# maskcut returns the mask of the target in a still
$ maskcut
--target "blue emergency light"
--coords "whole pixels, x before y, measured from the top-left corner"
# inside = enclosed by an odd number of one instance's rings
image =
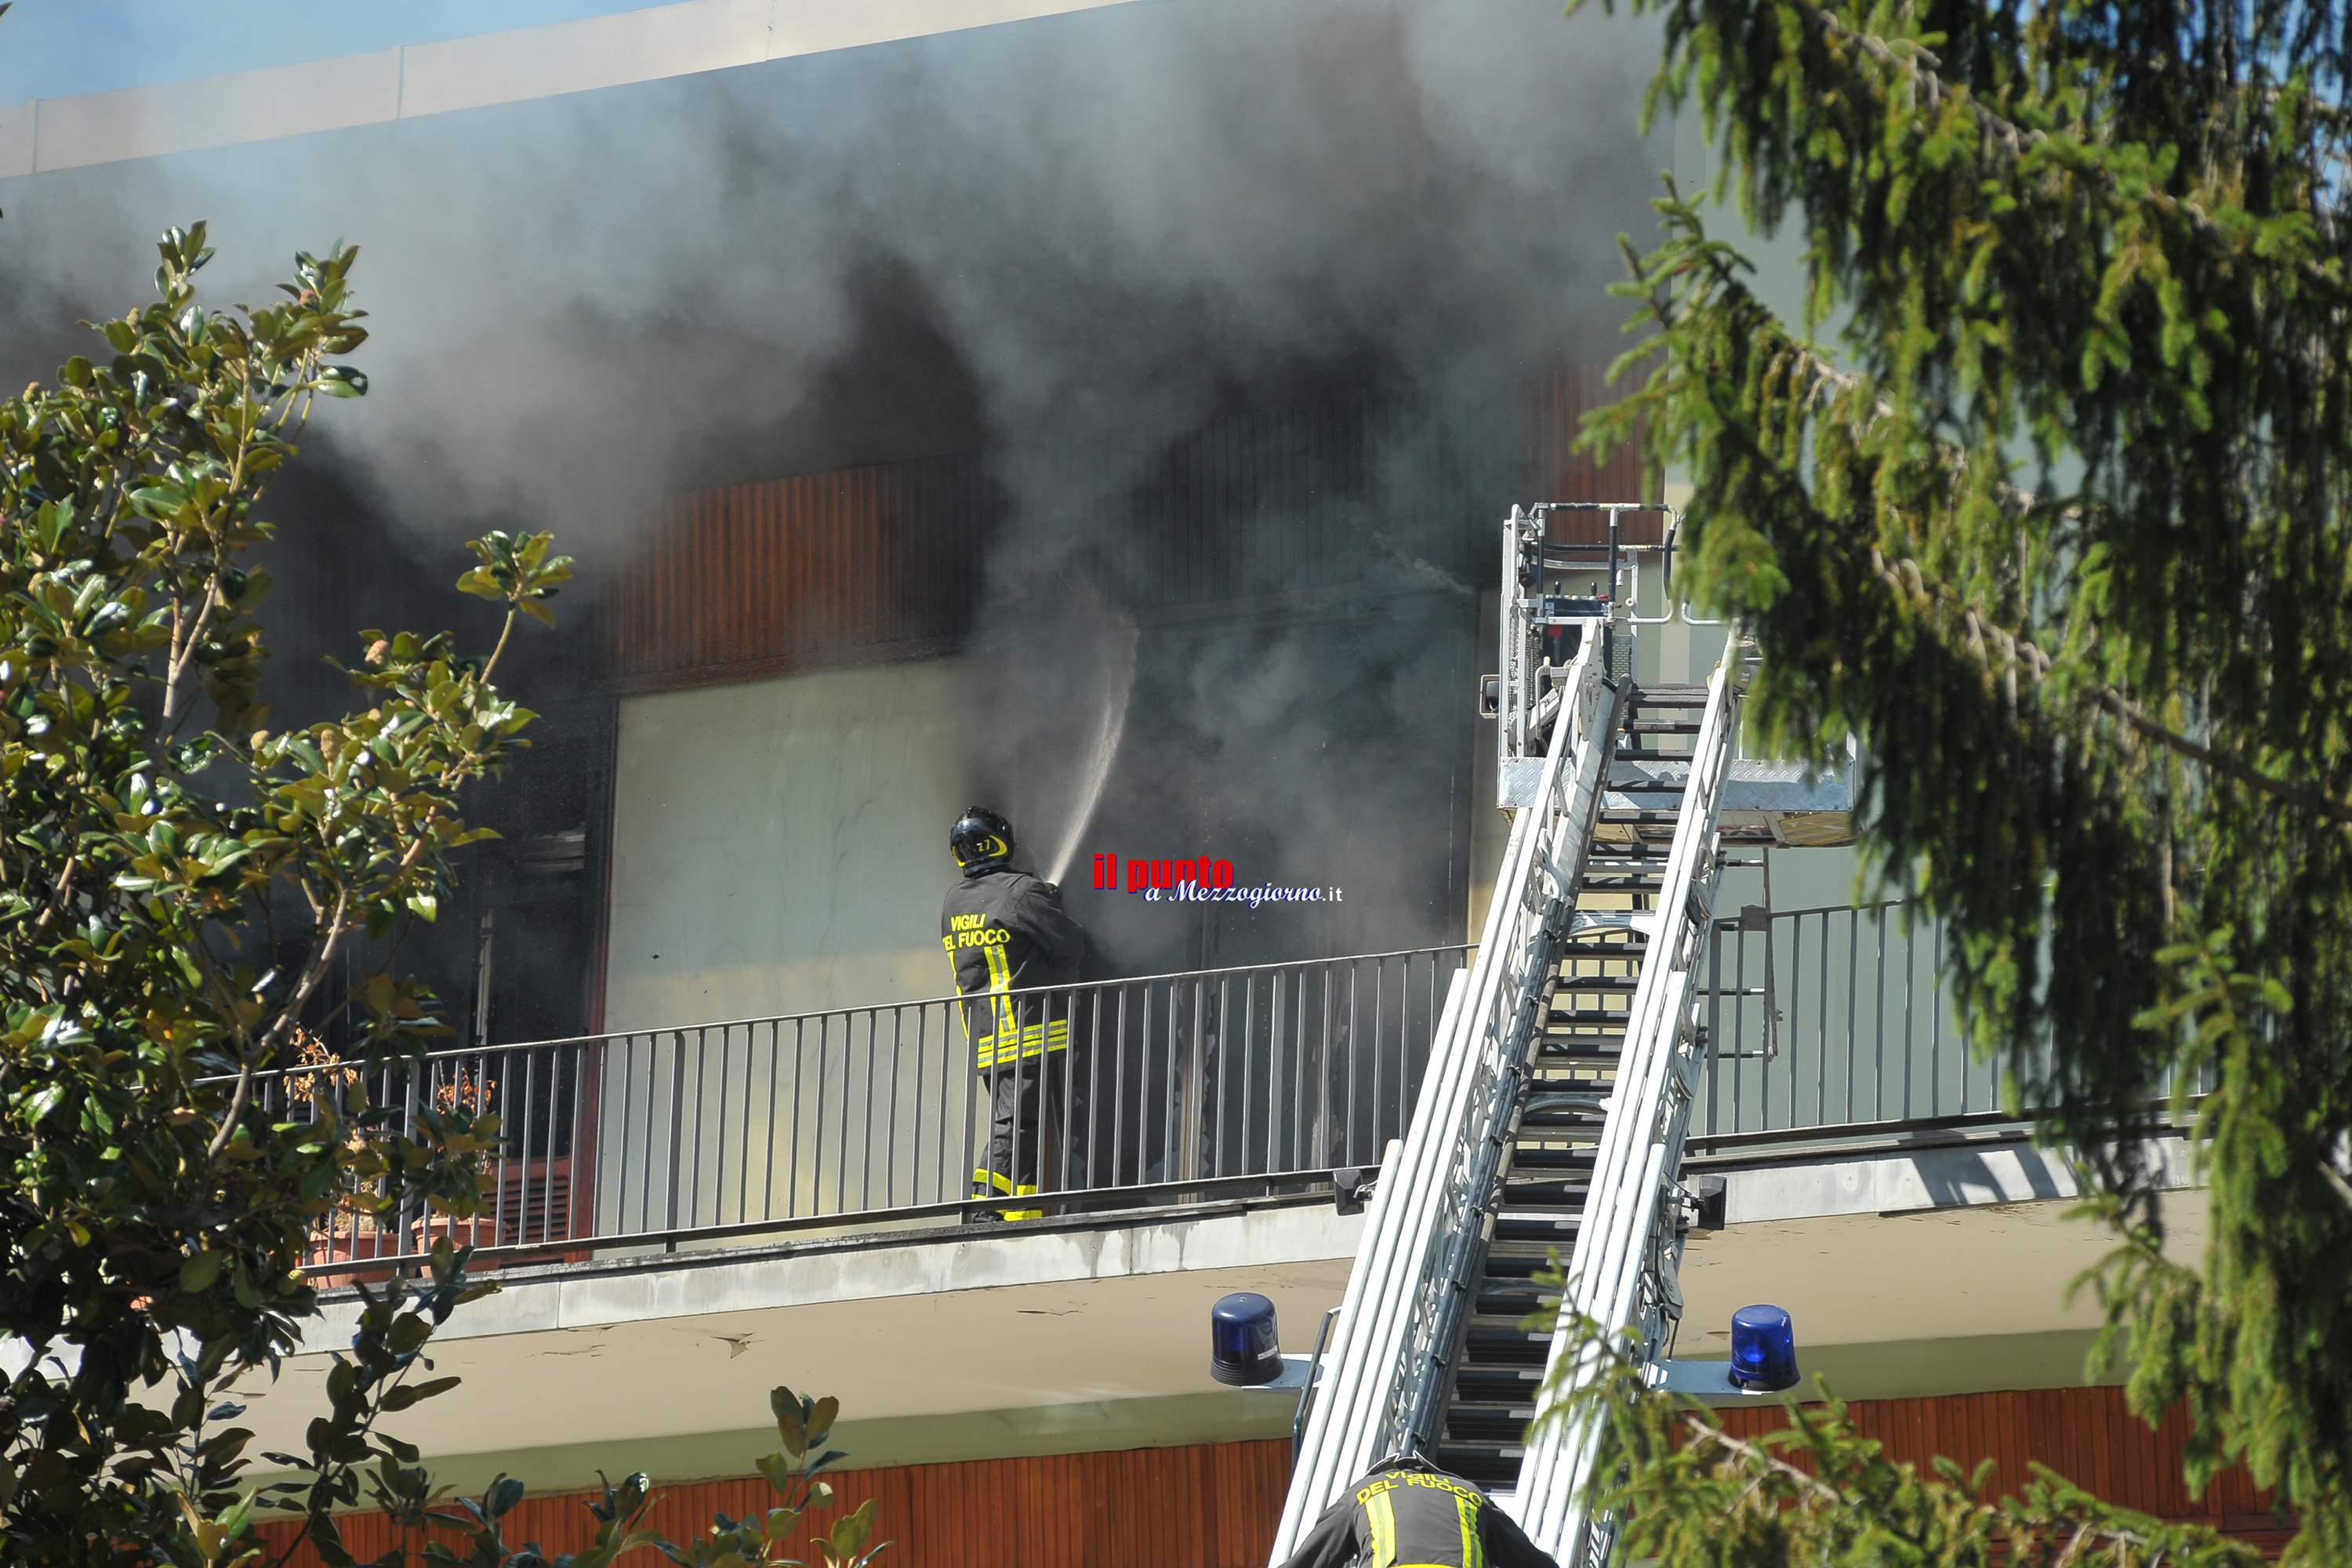
[[[1791,1316],[1777,1306],[1758,1304],[1738,1309],[1732,1317],[1730,1379],[1737,1387],[1747,1391],[1774,1392],[1795,1386],[1800,1380]]]
[[[1269,1299],[1253,1292],[1229,1294],[1217,1301],[1212,1310],[1212,1374],[1219,1383],[1253,1387],[1273,1383],[1283,1376],[1285,1365],[1280,1350],[1275,1306]]]

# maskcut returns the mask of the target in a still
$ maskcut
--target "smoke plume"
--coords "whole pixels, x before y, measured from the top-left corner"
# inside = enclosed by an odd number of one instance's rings
[[[16,181],[0,229],[0,296],[16,330],[4,351],[21,383],[68,350],[45,323],[118,310],[147,289],[148,239],[165,224],[206,216],[223,253],[205,280],[215,297],[259,301],[288,255],[344,235],[361,242],[372,396],[331,410],[316,441],[350,549],[422,554],[449,577],[449,542],[485,526],[553,527],[591,574],[620,572],[667,499],[693,487],[977,448],[1008,502],[982,587],[998,700],[957,764],[1050,856],[1100,721],[1106,651],[1139,624],[1132,711],[1087,845],[1131,854],[1223,854],[1250,879],[1343,886],[1346,905],[1179,927],[1121,899],[1087,910],[1122,962],[1137,965],[1432,938],[1460,928],[1473,726],[1476,594],[1487,591],[1493,527],[1524,479],[1524,378],[1615,349],[1614,235],[1641,230],[1665,148],[1634,126],[1657,47],[1647,25],[1589,13],[1565,21],[1555,0],[1194,0],[1142,4],[516,106]],[[1155,527],[1132,503],[1202,431],[1343,404],[1360,436],[1353,459],[1300,478],[1338,542],[1302,566],[1293,502],[1219,526],[1231,601],[1321,588],[1314,616],[1186,617],[1163,600]],[[372,574],[337,626],[398,619],[389,571]]]

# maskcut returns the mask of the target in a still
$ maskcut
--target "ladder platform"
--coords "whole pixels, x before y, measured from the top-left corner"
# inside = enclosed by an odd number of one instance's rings
[[[1533,1398],[1541,1389],[1545,1370],[1539,1365],[1517,1364],[1467,1366],[1458,1375],[1456,1387],[1469,1398],[1483,1403],[1517,1403]]]
[[[1516,1149],[1511,1169],[1506,1177],[1507,1183],[1525,1172],[1558,1173],[1565,1171],[1590,1172],[1595,1165],[1595,1154],[1591,1145],[1576,1148],[1559,1148],[1542,1144],[1523,1145]]]
[[[1491,1497],[1509,1494],[1510,1483],[1515,1482],[1525,1449],[1519,1443],[1498,1447],[1442,1441],[1435,1445],[1435,1459],[1448,1471],[1479,1486]]]
[[[1550,1258],[1546,1251],[1489,1254],[1487,1274],[1490,1279],[1531,1280],[1534,1275],[1550,1268]]]
[[[1477,1317],[1518,1321],[1538,1313],[1557,1300],[1555,1293],[1528,1283],[1506,1284],[1483,1282],[1475,1296],[1475,1310]]]
[[[1604,1063],[1613,1067],[1622,1055],[1623,1045],[1622,1035],[1616,1036],[1569,1037],[1547,1041],[1538,1048],[1540,1060]]]
[[[1533,1366],[1541,1368],[1549,1354],[1549,1336],[1536,1336],[1516,1326],[1503,1327],[1474,1321],[1469,1327],[1465,1347],[1475,1363],[1490,1366]]]
[[[1576,1179],[1507,1179],[1504,1201],[1507,1206],[1528,1206],[1542,1205],[1559,1208],[1580,1207],[1589,1193],[1589,1182],[1580,1175]]]
[[[1452,1406],[1446,1419],[1447,1436],[1454,1440],[1513,1445],[1522,1442],[1537,1414],[1532,1390],[1527,1399],[1487,1402],[1465,1400]]]
[[[1552,1027],[1616,1027],[1622,1029],[1629,1021],[1628,1014],[1622,1010],[1591,1009],[1566,1009],[1556,1007],[1549,1012],[1546,1023]]]
[[[1549,1132],[1558,1134],[1594,1136],[1607,1113],[1606,1108],[1597,1103],[1584,1106],[1524,1112],[1519,1122],[1522,1137],[1532,1133]]]

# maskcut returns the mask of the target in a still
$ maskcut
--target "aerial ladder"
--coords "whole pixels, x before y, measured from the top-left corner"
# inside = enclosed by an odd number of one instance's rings
[[[1562,1563],[1605,1563],[1616,1521],[1588,1517],[1581,1500],[1601,1433],[1554,1422],[1528,1434],[1548,1379],[1587,1382],[1601,1368],[1567,1329],[1530,1331],[1526,1321],[1552,1303],[1535,1280],[1555,1252],[1564,1262],[1566,1323],[1580,1319],[1631,1331],[1649,1364],[1661,1366],[1682,1308],[1675,1284],[1687,1204],[1680,1184],[1683,1145],[1706,1052],[1703,967],[1727,842],[1767,836],[1783,842],[1830,843],[1850,835],[1851,780],[1738,758],[1742,644],[1733,630],[1703,685],[1641,681],[1637,638],[1643,627],[1704,627],[1672,595],[1672,546],[1680,518],[1662,507],[1557,502],[1512,512],[1503,530],[1500,660],[1481,698],[1497,723],[1497,802],[1512,822],[1475,957],[1449,989],[1412,1122],[1378,1174],[1359,1252],[1316,1374],[1272,1561],[1278,1564],[1340,1490],[1385,1456],[1409,1448],[1482,1487]],[[1565,546],[1550,540],[1554,516],[1605,513],[1605,542]],[[1623,543],[1626,517],[1664,512],[1662,541]],[[1657,615],[1640,615],[1645,571],[1655,572]]]

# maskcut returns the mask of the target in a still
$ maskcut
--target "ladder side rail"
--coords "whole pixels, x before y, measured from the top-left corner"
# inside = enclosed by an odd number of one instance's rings
[[[1729,725],[1736,709],[1727,680],[1733,651],[1728,649],[1710,700],[1661,898],[1652,950],[1629,1021],[1628,1068],[1620,1079],[1596,1171],[1593,1202],[1570,1267],[1566,1308],[1612,1328],[1628,1324],[1663,1185],[1671,1127],[1687,1109],[1672,1091],[1689,1070],[1681,1063],[1696,968],[1704,943],[1707,912],[1694,900],[1713,894],[1716,826],[1731,749]],[[1530,1444],[1517,1494],[1537,1540],[1576,1545],[1583,1523],[1580,1496],[1598,1434],[1571,1426],[1547,1428]],[[1588,1383],[1598,1370],[1599,1349],[1589,1346],[1567,1380],[1573,1388]],[[1564,1331],[1556,1334],[1547,1373],[1555,1373],[1570,1342]]]
[[[1529,705],[1525,689],[1529,678],[1524,668],[1528,640],[1519,587],[1517,580],[1524,521],[1519,506],[1515,505],[1502,530],[1501,597],[1498,608],[1497,710],[1498,793],[1507,798],[1508,763],[1525,755]]]
[[[1332,1495],[1365,1466],[1352,1463],[1363,1446],[1360,1435],[1386,1404],[1385,1369],[1393,1363],[1394,1332],[1385,1332],[1394,1317],[1378,1307],[1412,1286],[1405,1271],[1419,1262],[1436,1211],[1430,1195],[1438,1166],[1432,1155],[1440,1125],[1456,1118],[1466,1081],[1462,1053],[1447,1045],[1459,1027],[1472,984],[1467,973],[1458,971],[1449,988],[1444,1013],[1407,1137],[1388,1151],[1319,1377],[1322,1381],[1302,1435],[1271,1561],[1278,1562],[1291,1552]]]
[[[1682,1251],[1678,1177],[1705,1049],[1695,1032],[1675,1053],[1675,1076],[1664,1113],[1665,1126],[1657,1148],[1651,1189],[1655,1194],[1651,1226],[1641,1246],[1640,1265],[1630,1287],[1637,1299],[1629,1301],[1623,1317],[1640,1331],[1642,1346],[1655,1373],[1664,1344],[1669,1295],[1674,1296],[1673,1317],[1680,1318],[1680,1299],[1674,1283]],[[1612,1551],[1621,1520],[1614,1515],[1585,1521],[1581,1557],[1593,1568],[1604,1568]],[[1696,1030],[1699,1002],[1691,975],[1679,976],[1677,987],[1688,1010],[1687,1020]],[[1580,1489],[1593,1461],[1588,1457],[1574,1484]],[[1658,1277],[1652,1281],[1648,1263],[1656,1258]],[[1642,1285],[1656,1286],[1645,1298],[1641,1295]]]
[[[1494,989],[1507,957],[1508,889],[1526,880],[1541,829],[1538,814],[1530,810],[1515,821],[1488,924],[1490,945],[1483,946],[1466,981],[1457,980],[1453,993],[1463,997],[1437,1034],[1407,1140],[1383,1175],[1349,1283],[1327,1373],[1331,1383],[1311,1416],[1277,1535],[1276,1558],[1301,1534],[1329,1496],[1368,1465],[1391,1394],[1405,1318],[1397,1310],[1361,1310],[1362,1305],[1408,1300],[1418,1294],[1441,1205],[1435,1193],[1451,1134],[1461,1121],[1475,1072],[1475,1053],[1462,1041],[1474,1013],[1466,999]]]
[[[1471,970],[1450,987],[1446,1016],[1433,1040],[1422,1090],[1404,1143],[1387,1163],[1370,1208],[1324,1373],[1328,1384],[1311,1412],[1269,1561],[1279,1563],[1341,1487],[1372,1463],[1402,1364],[1399,1348],[1412,1316],[1412,1304],[1425,1294],[1434,1232],[1444,1215],[1442,1183],[1464,1134],[1466,1110],[1495,1005],[1529,939],[1526,891],[1539,868],[1557,858],[1545,853],[1569,756],[1605,755],[1608,736],[1591,734],[1592,701],[1563,703],[1555,719],[1535,808],[1518,813],[1507,844],[1481,945]],[[1571,689],[1584,698],[1600,686],[1598,659],[1588,646],[1570,671]],[[1594,768],[1584,764],[1573,775],[1588,815],[1599,798]]]
[[[1486,1019],[1476,1055],[1476,1111],[1454,1145],[1442,1202],[1450,1221],[1438,1235],[1429,1284],[1415,1301],[1403,1368],[1385,1430],[1390,1447],[1409,1439],[1434,1443],[1436,1420],[1480,1261],[1508,1132],[1526,1089],[1528,1064],[1566,942],[1570,912],[1591,848],[1595,813],[1603,795],[1615,743],[1622,690],[1598,679],[1570,689],[1576,710],[1576,770],[1559,814],[1548,817],[1532,879],[1521,900],[1517,920],[1526,931],[1514,965]]]
[[[1661,1110],[1687,1008],[1691,976],[1701,952],[1706,920],[1693,917],[1694,897],[1711,888],[1722,784],[1728,772],[1735,704],[1731,675],[1737,643],[1728,644],[1714,678],[1657,905],[1651,945],[1629,1013],[1624,1053],[1596,1153],[1591,1194],[1569,1261],[1564,1312],[1618,1326],[1628,1311],[1662,1173]],[[1529,1441],[1512,1503],[1533,1539],[1553,1551],[1580,1536],[1584,1514],[1580,1493],[1595,1435],[1576,1422],[1540,1426]],[[1599,1348],[1583,1347],[1565,1376],[1570,1389],[1588,1384],[1599,1371]],[[1564,1324],[1556,1333],[1547,1364],[1547,1383],[1560,1374],[1560,1363],[1573,1343]]]

